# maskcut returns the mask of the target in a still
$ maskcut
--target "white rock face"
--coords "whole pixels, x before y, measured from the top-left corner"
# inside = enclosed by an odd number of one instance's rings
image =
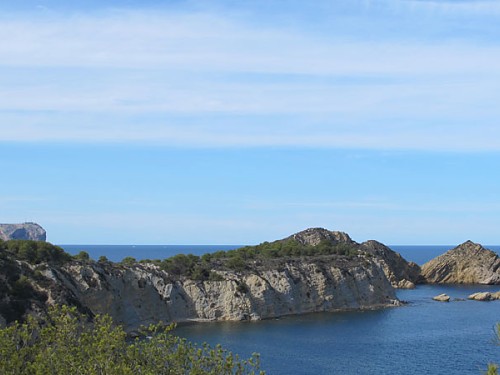
[[[344,267],[309,262],[297,263],[286,263],[281,269],[244,274],[229,272],[220,272],[225,281],[200,281],[188,280],[172,281],[166,273],[153,265],[141,265],[126,267],[111,265],[72,263],[59,270],[47,269],[44,276],[58,282],[59,288],[48,289],[49,301],[61,303],[64,299],[73,298],[84,308],[95,314],[109,313],[115,322],[123,324],[127,331],[136,330],[139,326],[159,322],[181,322],[193,320],[257,320],[287,315],[313,312],[358,309],[369,309],[381,307],[399,305],[393,289],[380,266],[373,261],[366,260],[362,266]]]

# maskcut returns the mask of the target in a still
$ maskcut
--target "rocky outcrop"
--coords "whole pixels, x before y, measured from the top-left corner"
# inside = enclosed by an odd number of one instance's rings
[[[432,298],[433,300],[441,302],[448,302],[450,301],[450,297],[446,294],[441,294]]]
[[[482,301],[486,301],[499,300],[500,298],[500,292],[496,292],[492,293],[488,292],[478,292],[470,295],[468,297],[469,300]]]
[[[500,284],[500,259],[496,253],[483,247],[479,244],[468,241],[423,265],[421,273],[426,282],[431,283],[439,283],[443,284],[447,283],[468,284]]]
[[[10,240],[27,240],[42,241],[46,241],[46,231],[39,225],[35,223],[24,223],[22,224],[0,224],[0,239],[5,241]]]
[[[415,287],[415,284],[421,281],[420,272],[420,268],[415,262],[408,262],[398,253],[381,243],[373,240],[366,241],[360,244],[352,240],[348,234],[340,231],[331,231],[321,228],[312,228],[299,232],[280,241],[294,240],[304,246],[317,246],[323,243],[327,243],[331,245],[343,245],[348,246],[372,257],[381,267],[394,288],[410,289]]]
[[[414,288],[416,283],[420,281],[420,268],[415,262],[407,262],[399,253],[395,252],[388,247],[381,243],[373,240],[362,243],[361,245],[364,251],[371,255],[381,266],[390,282],[395,288],[410,289]]]
[[[296,241],[300,244],[304,246],[316,246],[323,242],[326,242],[333,245],[342,244],[359,245],[351,239],[348,234],[343,232],[337,231],[330,231],[326,229],[322,228],[310,228],[292,235],[281,241],[286,241],[292,239]]]

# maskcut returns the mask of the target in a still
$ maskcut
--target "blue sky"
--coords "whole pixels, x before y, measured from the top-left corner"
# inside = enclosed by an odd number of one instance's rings
[[[0,42],[0,166],[5,180],[0,186],[0,222],[36,221],[47,229],[50,242],[90,244],[250,244],[284,237],[309,226],[347,231],[356,240],[377,239],[388,244],[455,244],[469,239],[486,244],[499,244],[500,219],[500,105],[500,3],[496,1],[278,1],[268,0],[238,1],[29,1],[0,3],[0,35],[9,36]]]

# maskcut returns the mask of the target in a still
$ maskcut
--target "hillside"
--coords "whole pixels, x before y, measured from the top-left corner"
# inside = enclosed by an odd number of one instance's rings
[[[49,257],[42,247],[34,252],[26,252],[23,241],[1,243],[0,316],[6,323],[30,313],[42,314],[47,306],[55,303],[72,305],[91,315],[106,313],[112,316],[115,322],[123,324],[126,330],[132,331],[143,325],[159,321],[176,322],[195,320],[258,320],[293,314],[354,309],[369,309],[399,304],[386,272],[399,284],[401,274],[388,260],[395,254],[390,249],[353,242],[346,233],[330,232],[321,229],[310,229],[281,240],[225,252],[219,252],[198,257],[191,255],[180,255],[161,261],[145,261],[138,263],[129,258],[121,263],[114,263],[101,259],[97,262],[81,257],[72,257],[56,248]]]

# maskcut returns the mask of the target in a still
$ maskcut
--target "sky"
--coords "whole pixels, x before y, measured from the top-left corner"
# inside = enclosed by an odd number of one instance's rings
[[[469,239],[485,244],[500,244],[500,1],[353,0],[245,0],[102,1],[25,0],[0,3],[0,169],[4,178],[0,186],[0,223],[37,222],[47,230],[47,240],[57,244],[254,244],[281,238],[312,226],[343,231],[359,242],[373,238],[387,244],[457,244]]]

